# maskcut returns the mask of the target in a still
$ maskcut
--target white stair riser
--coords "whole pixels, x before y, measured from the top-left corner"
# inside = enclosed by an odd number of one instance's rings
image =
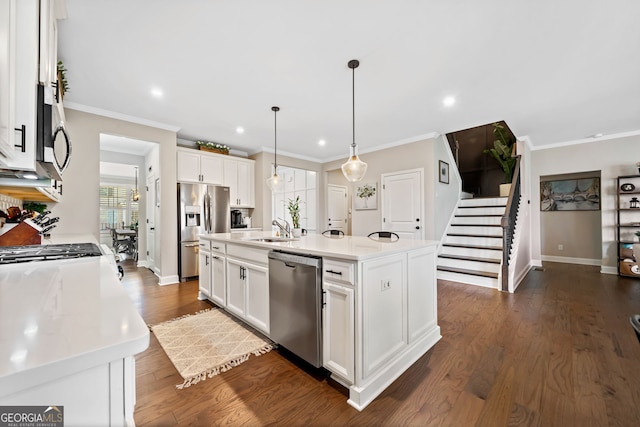
[[[459,236],[445,236],[444,243],[461,244],[472,246],[488,246],[495,247],[502,246],[502,237],[481,237]]]
[[[452,224],[467,224],[480,225],[484,224],[499,225],[501,224],[501,217],[473,217],[457,216],[452,219]]]
[[[493,259],[501,260],[502,256],[502,251],[494,250],[488,250],[471,248],[467,248],[449,247],[443,246],[441,252],[443,254],[448,254],[457,256],[468,257],[486,258]]]
[[[505,211],[505,207],[490,207],[492,208],[485,207],[480,208],[471,208],[467,209],[463,208],[458,208],[456,211],[456,215],[504,215]]]
[[[501,227],[497,227],[491,226],[492,227],[472,226],[453,226],[449,229],[449,233],[461,234],[470,235],[488,235],[493,236],[502,237],[503,230]]]
[[[507,201],[507,197],[499,197],[495,198],[470,199],[460,200],[459,206],[490,206],[488,205],[495,206],[493,205],[500,206],[506,206]]]
[[[477,261],[472,261],[456,259],[444,258],[438,258],[438,266],[445,266],[470,270],[481,272],[485,272],[498,273],[500,270],[500,264],[479,262]]]
[[[444,280],[452,281],[462,283],[497,289],[500,289],[498,279],[478,276],[441,271],[437,271],[437,279]]]

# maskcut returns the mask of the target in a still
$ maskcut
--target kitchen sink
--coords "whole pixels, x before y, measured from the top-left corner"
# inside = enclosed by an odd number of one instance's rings
[[[248,239],[252,241],[264,242],[268,242],[272,243],[283,242],[298,241],[299,239],[298,238],[278,237],[265,237],[261,238],[256,238]]]

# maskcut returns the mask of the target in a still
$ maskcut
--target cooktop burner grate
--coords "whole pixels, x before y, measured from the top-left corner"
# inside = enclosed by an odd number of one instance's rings
[[[5,264],[40,261],[55,260],[84,257],[101,256],[102,253],[97,245],[92,243],[72,243],[68,244],[33,245],[23,246],[10,246],[0,247],[0,264]]]

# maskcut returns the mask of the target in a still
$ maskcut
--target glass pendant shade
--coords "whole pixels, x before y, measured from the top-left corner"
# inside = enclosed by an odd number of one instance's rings
[[[352,121],[353,139],[350,151],[350,158],[341,167],[344,177],[350,182],[357,182],[363,179],[367,170],[367,165],[365,162],[361,161],[357,154],[357,148],[355,140],[355,70],[359,65],[359,60],[349,60],[348,66],[352,71]]]
[[[357,182],[363,179],[366,173],[367,169],[367,165],[365,162],[361,161],[356,152],[355,148],[352,148],[351,156],[348,161],[342,164],[341,168],[344,176],[350,182]]]
[[[140,196],[138,189],[138,167],[135,167],[135,186],[133,190],[132,191],[132,201],[138,202],[137,201],[139,200]]]
[[[266,180],[266,183],[269,188],[272,192],[279,192],[283,190],[284,186],[284,180],[276,173],[278,172],[274,172],[274,173],[271,177]]]

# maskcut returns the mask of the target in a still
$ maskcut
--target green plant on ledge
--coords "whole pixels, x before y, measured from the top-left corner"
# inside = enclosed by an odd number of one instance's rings
[[[200,147],[202,147],[210,149],[219,151],[228,154],[230,147],[224,144],[222,144],[206,141],[199,140],[194,143]]]
[[[288,203],[287,207],[292,220],[293,228],[300,228],[300,197],[298,196],[294,199],[288,199]]]
[[[493,123],[492,126],[494,127],[493,132],[495,138],[494,143],[494,148],[482,150],[486,154],[491,154],[499,163],[505,175],[505,183],[510,184],[512,181],[514,171],[516,163],[516,158],[512,157],[512,153],[513,147],[516,141],[508,131],[499,123]]]
[[[58,84],[60,85],[59,90],[61,95],[64,96],[65,93],[70,91],[70,88],[68,82],[66,78],[66,74],[67,70],[64,66],[63,62],[62,61],[58,61],[57,66]]]

